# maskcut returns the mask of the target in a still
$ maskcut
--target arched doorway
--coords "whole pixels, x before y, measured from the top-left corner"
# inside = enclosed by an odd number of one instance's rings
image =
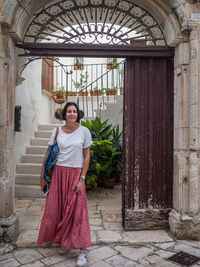
[[[170,37],[167,41],[168,45],[170,43],[175,43],[179,41],[176,40],[176,36],[181,32],[177,31],[176,30],[175,32],[173,28],[176,23],[176,21],[173,25],[173,22],[168,20],[168,22],[166,22],[165,27],[162,27],[163,29],[165,28],[166,33],[168,31],[169,33],[169,31],[173,32],[174,31],[174,33],[176,32],[176,34],[174,34],[174,40],[172,37],[172,35],[168,34],[169,37],[170,35]],[[152,12],[152,13],[156,14],[155,7],[155,5],[153,5],[153,8],[150,7],[150,3],[146,4],[146,6],[149,8],[146,8]],[[161,23],[162,25],[161,21],[161,7],[159,7],[159,9],[157,11],[157,17],[160,25]],[[170,25],[171,26],[167,29],[166,30],[166,25]],[[23,36],[25,32],[24,32],[21,27],[20,31],[23,32]],[[138,1],[129,1],[131,3],[136,2]],[[25,23],[25,22],[27,18],[23,20],[23,23]],[[105,3],[111,2],[113,1],[109,1]],[[160,17],[159,17],[158,13],[160,14]],[[95,3],[96,3],[96,1],[92,2]],[[51,32],[52,32],[51,28],[50,31]],[[153,11],[151,10],[154,9]],[[159,19],[159,18],[160,18],[160,22]],[[123,2],[122,0],[121,2]],[[126,2],[128,2],[127,0]],[[143,5],[145,6],[145,4]],[[169,40],[170,38],[170,42]],[[171,40],[173,39],[173,41]],[[37,9],[38,11],[38,8]],[[56,12],[55,13],[56,15]]]
[[[173,55],[167,47],[159,47],[166,44],[162,30],[153,17],[142,8],[128,1],[104,1],[100,2],[96,1],[81,2],[75,1],[61,1],[45,7],[33,18],[27,29],[24,40],[32,43],[17,45],[29,51],[31,56],[65,56],[69,55],[82,56],[100,56],[127,57],[126,72],[126,79],[124,103],[124,148],[123,183],[123,202],[122,211],[124,228],[129,229],[153,229],[164,228],[168,226],[168,214],[172,206],[173,158],[173,81],[173,70]],[[159,84],[166,84],[166,88],[160,91]],[[139,44],[143,44],[143,49],[136,48]],[[165,149],[160,151],[162,144]],[[155,116],[160,112],[161,117]],[[130,47],[121,47],[122,44]],[[136,77],[141,73],[141,78]],[[152,88],[149,93],[148,87]],[[130,77],[135,77],[131,81]],[[152,49],[151,45],[156,46]]]

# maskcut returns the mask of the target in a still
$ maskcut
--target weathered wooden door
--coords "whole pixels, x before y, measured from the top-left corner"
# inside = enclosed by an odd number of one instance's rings
[[[166,228],[168,225],[168,214],[172,204],[173,163],[173,57],[127,57],[125,76],[124,117],[124,157],[123,190],[123,205],[122,209],[123,217],[123,222],[125,229],[153,229]]]

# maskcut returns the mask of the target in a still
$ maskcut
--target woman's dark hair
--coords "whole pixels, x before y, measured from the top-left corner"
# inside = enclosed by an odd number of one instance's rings
[[[77,119],[77,121],[75,121],[79,123],[80,121],[80,111],[76,103],[72,102],[68,102],[68,104],[67,102],[63,110],[62,111],[62,119],[65,120],[66,120],[66,113],[69,106],[75,106],[77,110],[77,116],[78,114]]]

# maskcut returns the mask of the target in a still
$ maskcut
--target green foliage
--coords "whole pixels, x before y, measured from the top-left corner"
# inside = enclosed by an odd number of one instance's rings
[[[87,84],[88,77],[88,73],[86,71],[85,74],[80,74],[80,80],[79,81],[75,81],[73,80],[74,87],[77,89],[81,89],[80,90],[86,86]]]
[[[81,122],[81,124],[89,129],[92,135],[93,141],[91,148],[91,156],[90,163],[88,171],[86,178],[86,183],[91,184],[96,187],[97,185],[97,180],[102,177],[103,179],[115,177],[118,172],[121,172],[122,163],[122,147],[121,142],[122,136],[122,132],[119,131],[119,125],[112,127],[112,125],[108,123],[108,120],[101,122],[100,118],[97,118],[91,121]]]
[[[111,136],[113,129],[111,124],[108,124],[108,120],[107,120],[102,123],[100,119],[101,118],[96,117],[95,119],[90,122],[89,120],[86,120],[86,122],[82,121],[81,124],[89,129],[91,133],[93,141],[94,140],[109,140],[110,135]]]

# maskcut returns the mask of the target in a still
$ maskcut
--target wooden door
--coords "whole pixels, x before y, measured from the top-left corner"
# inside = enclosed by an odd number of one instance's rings
[[[123,182],[122,196],[123,202],[122,206],[123,222],[125,229],[158,229],[168,227],[168,214],[172,205],[173,162],[173,57],[157,57],[153,58],[149,57],[127,57],[125,72],[124,120],[124,137],[123,141],[124,145]]]

